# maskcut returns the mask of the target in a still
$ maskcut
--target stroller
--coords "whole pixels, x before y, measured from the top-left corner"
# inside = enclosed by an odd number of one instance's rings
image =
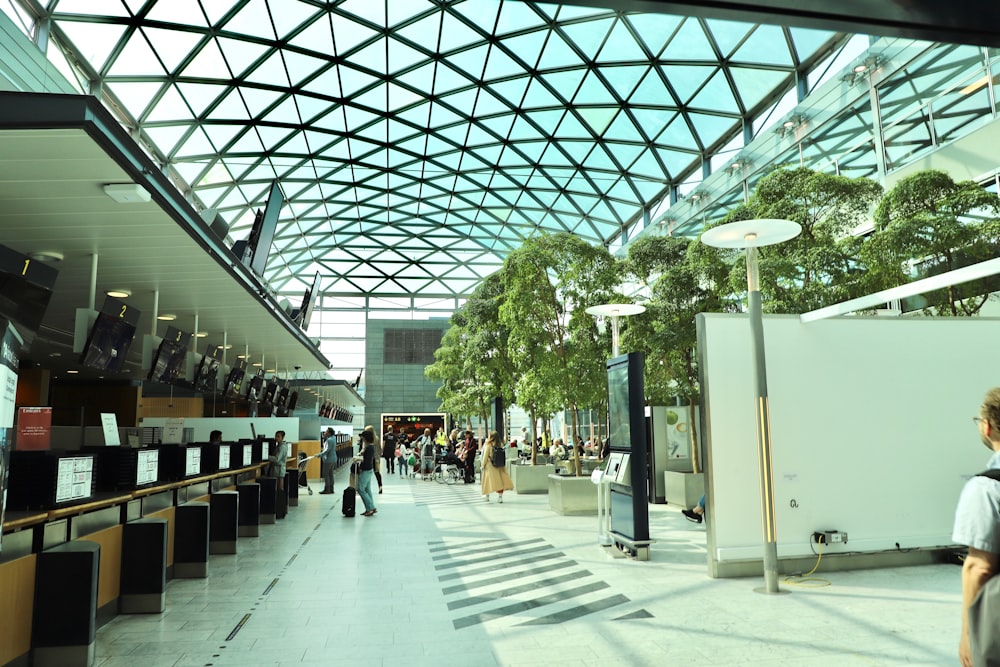
[[[309,495],[313,495],[314,492],[308,483],[306,469],[308,462],[318,456],[318,454],[309,456],[304,452],[299,451],[298,454],[298,487],[307,489]]]

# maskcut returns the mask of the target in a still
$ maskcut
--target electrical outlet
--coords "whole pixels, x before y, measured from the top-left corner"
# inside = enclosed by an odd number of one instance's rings
[[[824,531],[815,531],[812,535],[812,542],[818,544],[840,544],[847,543],[848,539],[848,536],[846,532],[834,530],[826,530]]]

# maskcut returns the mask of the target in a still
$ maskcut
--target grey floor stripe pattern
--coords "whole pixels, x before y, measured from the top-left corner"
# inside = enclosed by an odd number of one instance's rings
[[[432,560],[444,593],[448,610],[459,614],[451,620],[457,630],[495,621],[517,626],[553,625],[566,622],[626,604],[630,598],[610,590],[610,586],[548,543],[543,537],[516,541],[502,538],[471,538],[429,542]],[[649,618],[647,610],[626,611],[618,619]]]
[[[435,481],[425,481],[414,479],[412,489],[415,506],[465,505],[475,502],[486,503],[481,493],[481,485],[478,481],[472,484],[467,484],[460,482],[453,485],[442,484]],[[496,502],[495,495],[492,502]]]

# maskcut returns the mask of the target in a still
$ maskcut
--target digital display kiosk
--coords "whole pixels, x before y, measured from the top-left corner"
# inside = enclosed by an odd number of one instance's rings
[[[616,544],[641,560],[648,559],[648,547],[650,543],[647,498],[647,476],[645,430],[644,359],[642,353],[634,352],[607,361],[610,451],[606,473],[610,486],[611,537]]]

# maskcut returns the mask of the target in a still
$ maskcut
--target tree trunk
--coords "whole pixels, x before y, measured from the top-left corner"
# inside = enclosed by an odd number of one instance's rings
[[[581,464],[578,450],[576,446],[576,438],[578,434],[578,416],[575,404],[571,404],[571,432],[568,439],[572,448],[573,456],[572,460],[574,469],[574,475],[578,477],[581,476]]]
[[[692,467],[693,473],[700,473],[701,471],[697,432],[698,434],[696,414],[695,412],[696,402],[693,396],[689,398],[689,432],[691,452]]]
[[[535,435],[536,423],[536,413],[534,407],[530,407],[529,412],[531,423],[529,432],[530,440],[529,442],[530,446],[530,459],[531,465],[537,465],[537,451]]]

